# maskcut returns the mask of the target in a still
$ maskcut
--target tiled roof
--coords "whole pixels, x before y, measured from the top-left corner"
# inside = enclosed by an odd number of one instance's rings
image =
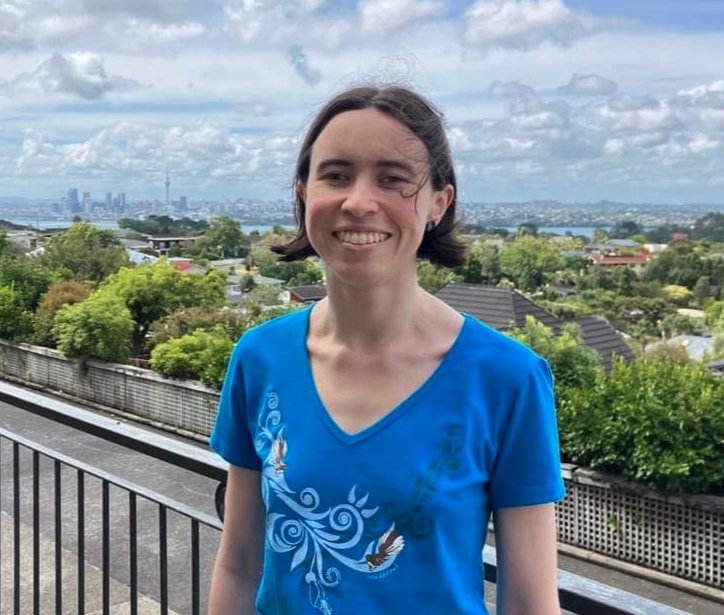
[[[650,256],[647,252],[632,256],[614,256],[606,255],[595,259],[598,264],[631,264],[648,263]]]
[[[606,373],[610,374],[612,362],[612,357],[614,353],[625,358],[630,362],[634,360],[634,355],[619,332],[604,317],[586,316],[574,319],[581,329],[580,341],[595,349],[601,357]]]
[[[326,297],[326,287],[322,285],[305,285],[303,286],[299,286],[288,288],[289,292],[297,297],[301,301],[310,301],[319,300]]]
[[[490,326],[502,331],[514,327],[521,327],[525,325],[526,316],[531,315],[547,326],[551,327],[557,335],[560,331],[561,321],[534,303],[519,292],[514,290],[474,284],[449,283],[436,292],[436,296],[458,311],[465,312],[477,318]]]

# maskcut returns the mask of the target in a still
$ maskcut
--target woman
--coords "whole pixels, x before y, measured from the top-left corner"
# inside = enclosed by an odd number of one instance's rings
[[[563,497],[550,372],[546,362],[519,343],[454,310],[419,287],[415,274],[418,256],[451,267],[464,261],[464,248],[454,240],[456,180],[440,114],[426,100],[404,87],[360,87],[342,93],[325,105],[312,124],[300,151],[295,178],[298,233],[290,244],[279,249],[286,261],[317,254],[325,263],[327,299],[247,332],[236,346],[230,362],[211,445],[230,463],[224,527],[210,595],[210,615],[254,614],[485,615],[482,552],[491,511],[495,520],[498,559],[497,612],[501,615],[558,615],[554,502]]]

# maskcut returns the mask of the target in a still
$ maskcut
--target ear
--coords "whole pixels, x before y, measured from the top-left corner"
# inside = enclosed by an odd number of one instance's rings
[[[433,206],[430,212],[429,219],[435,220],[436,224],[441,220],[450,204],[451,204],[455,195],[455,189],[450,183],[441,190],[436,192]]]
[[[297,181],[295,186],[295,190],[297,195],[302,201],[302,202],[306,204],[306,187],[301,181]]]

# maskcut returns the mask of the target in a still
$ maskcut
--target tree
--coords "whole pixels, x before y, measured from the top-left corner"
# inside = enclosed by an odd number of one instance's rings
[[[467,255],[466,262],[461,266],[455,269],[454,272],[460,279],[463,283],[495,285],[500,281],[501,276],[500,255],[496,246],[483,244],[470,248]]]
[[[49,288],[53,280],[52,272],[34,259],[24,255],[14,257],[7,256],[0,258],[0,285],[10,287],[18,292],[23,302],[23,309],[29,311],[35,310],[41,297]]]
[[[168,376],[199,379],[208,386],[220,389],[223,382],[232,349],[234,344],[221,327],[209,331],[199,330],[177,339],[172,339],[155,347],[151,356],[151,365],[153,370]]]
[[[695,221],[692,233],[692,239],[699,240],[707,240],[717,242],[724,242],[724,214],[716,212],[710,212]]]
[[[708,274],[707,268],[711,269],[714,265],[710,262],[705,263],[696,251],[693,243],[681,241],[672,245],[666,250],[657,255],[647,266],[643,274],[644,279],[658,282],[663,285],[668,284],[680,285],[692,289],[700,277]]]
[[[192,307],[177,311],[152,323],[150,328],[149,349],[173,339],[177,339],[192,333],[197,330],[211,331],[221,329],[232,340],[238,340],[248,326],[247,318],[235,311],[225,308],[216,311],[203,307]]]
[[[260,275],[267,277],[283,280],[287,286],[304,285],[300,281],[313,284],[321,283],[323,279],[322,270],[316,265],[308,260],[289,262],[284,262],[277,260],[277,256],[267,246],[257,245],[251,250],[247,259],[247,264],[251,267],[257,267]]]
[[[616,290],[617,294],[630,296],[634,294],[633,289],[634,284],[637,279],[637,275],[629,268],[625,266],[617,266],[614,272],[614,276],[616,280]]]
[[[249,299],[254,303],[264,306],[273,306],[278,305],[282,302],[280,296],[281,289],[277,285],[263,284],[258,284],[248,294]]]
[[[503,249],[500,255],[500,262],[503,273],[513,278],[517,286],[522,289],[530,292],[534,291],[545,282],[546,275],[554,272],[563,267],[563,260],[558,254],[558,250],[549,240],[526,236],[518,238]]]
[[[29,315],[25,309],[23,298],[21,294],[10,287],[0,286],[0,338],[11,340],[23,340],[29,335],[32,329],[32,322]]]
[[[659,323],[659,328],[662,334],[666,338],[670,338],[680,334],[695,335],[702,335],[704,332],[704,324],[702,320],[692,318],[679,314],[669,314],[662,319]]]
[[[88,299],[91,293],[87,286],[75,280],[63,280],[52,284],[41,300],[34,316],[34,327],[33,342],[48,347],[55,347],[56,341],[53,335],[54,320],[57,313],[63,306],[79,303]]]
[[[99,283],[122,267],[127,266],[129,261],[125,251],[111,231],[97,228],[90,224],[82,222],[76,222],[65,232],[56,233],[48,239],[44,246],[45,250],[41,257],[41,262],[51,269],[56,270],[63,268],[69,270],[76,279],[81,281],[88,280]]]
[[[711,295],[711,285],[709,276],[701,276],[696,283],[693,290],[694,299],[697,305],[701,309],[703,309]]]
[[[446,284],[456,279],[456,275],[449,269],[435,265],[427,261],[419,261],[417,265],[417,270],[418,282],[421,287],[429,293],[433,294]]]
[[[227,216],[219,216],[213,220],[211,227],[197,240],[197,244],[204,252],[208,251],[213,253],[217,253],[221,258],[233,258],[246,256],[249,250],[250,242],[243,233],[240,225],[238,221]]]
[[[94,358],[110,362],[125,363],[130,355],[130,343],[135,324],[130,313],[120,298],[107,292],[97,292],[88,299],[80,303],[65,306],[58,311],[53,329],[53,335],[57,341],[58,350],[68,357],[84,359]]]
[[[203,276],[183,274],[176,270],[165,259],[157,263],[122,269],[110,277],[100,290],[121,298],[136,324],[133,342],[135,353],[142,349],[148,329],[153,322],[180,309],[198,306],[210,309],[220,309],[226,302],[226,283],[223,275],[214,270]]]
[[[609,235],[610,239],[626,239],[634,235],[643,234],[645,231],[644,227],[634,220],[623,220],[615,223],[611,229]]]
[[[538,235],[538,226],[531,222],[526,222],[518,225],[517,232],[519,236],[529,235],[535,237]]]
[[[196,235],[203,232],[209,228],[208,221],[204,219],[197,221],[185,217],[177,221],[166,215],[152,215],[143,220],[138,220],[130,218],[122,218],[117,221],[120,228],[127,228],[144,235],[174,235],[179,236],[192,235]]]
[[[556,388],[559,395],[565,397],[567,389],[578,387],[588,387],[594,384],[599,373],[602,369],[600,365],[600,357],[593,349],[580,343],[580,327],[574,323],[566,323],[560,336],[556,336],[551,329],[529,315],[526,319],[525,327],[514,329],[510,332],[511,336],[527,345],[538,354],[548,360],[555,378]]]
[[[666,286],[662,289],[664,293],[669,300],[682,307],[687,307],[693,298],[693,294],[687,287],[671,284]]]
[[[301,261],[304,265],[305,269],[301,271],[288,280],[286,285],[290,287],[298,286],[322,284],[324,279],[323,270],[311,261]]]

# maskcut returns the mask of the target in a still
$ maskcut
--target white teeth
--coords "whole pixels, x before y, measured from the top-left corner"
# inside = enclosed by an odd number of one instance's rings
[[[335,234],[342,242],[349,243],[356,245],[362,245],[383,242],[389,235],[385,233],[369,232],[357,232],[343,231]]]

